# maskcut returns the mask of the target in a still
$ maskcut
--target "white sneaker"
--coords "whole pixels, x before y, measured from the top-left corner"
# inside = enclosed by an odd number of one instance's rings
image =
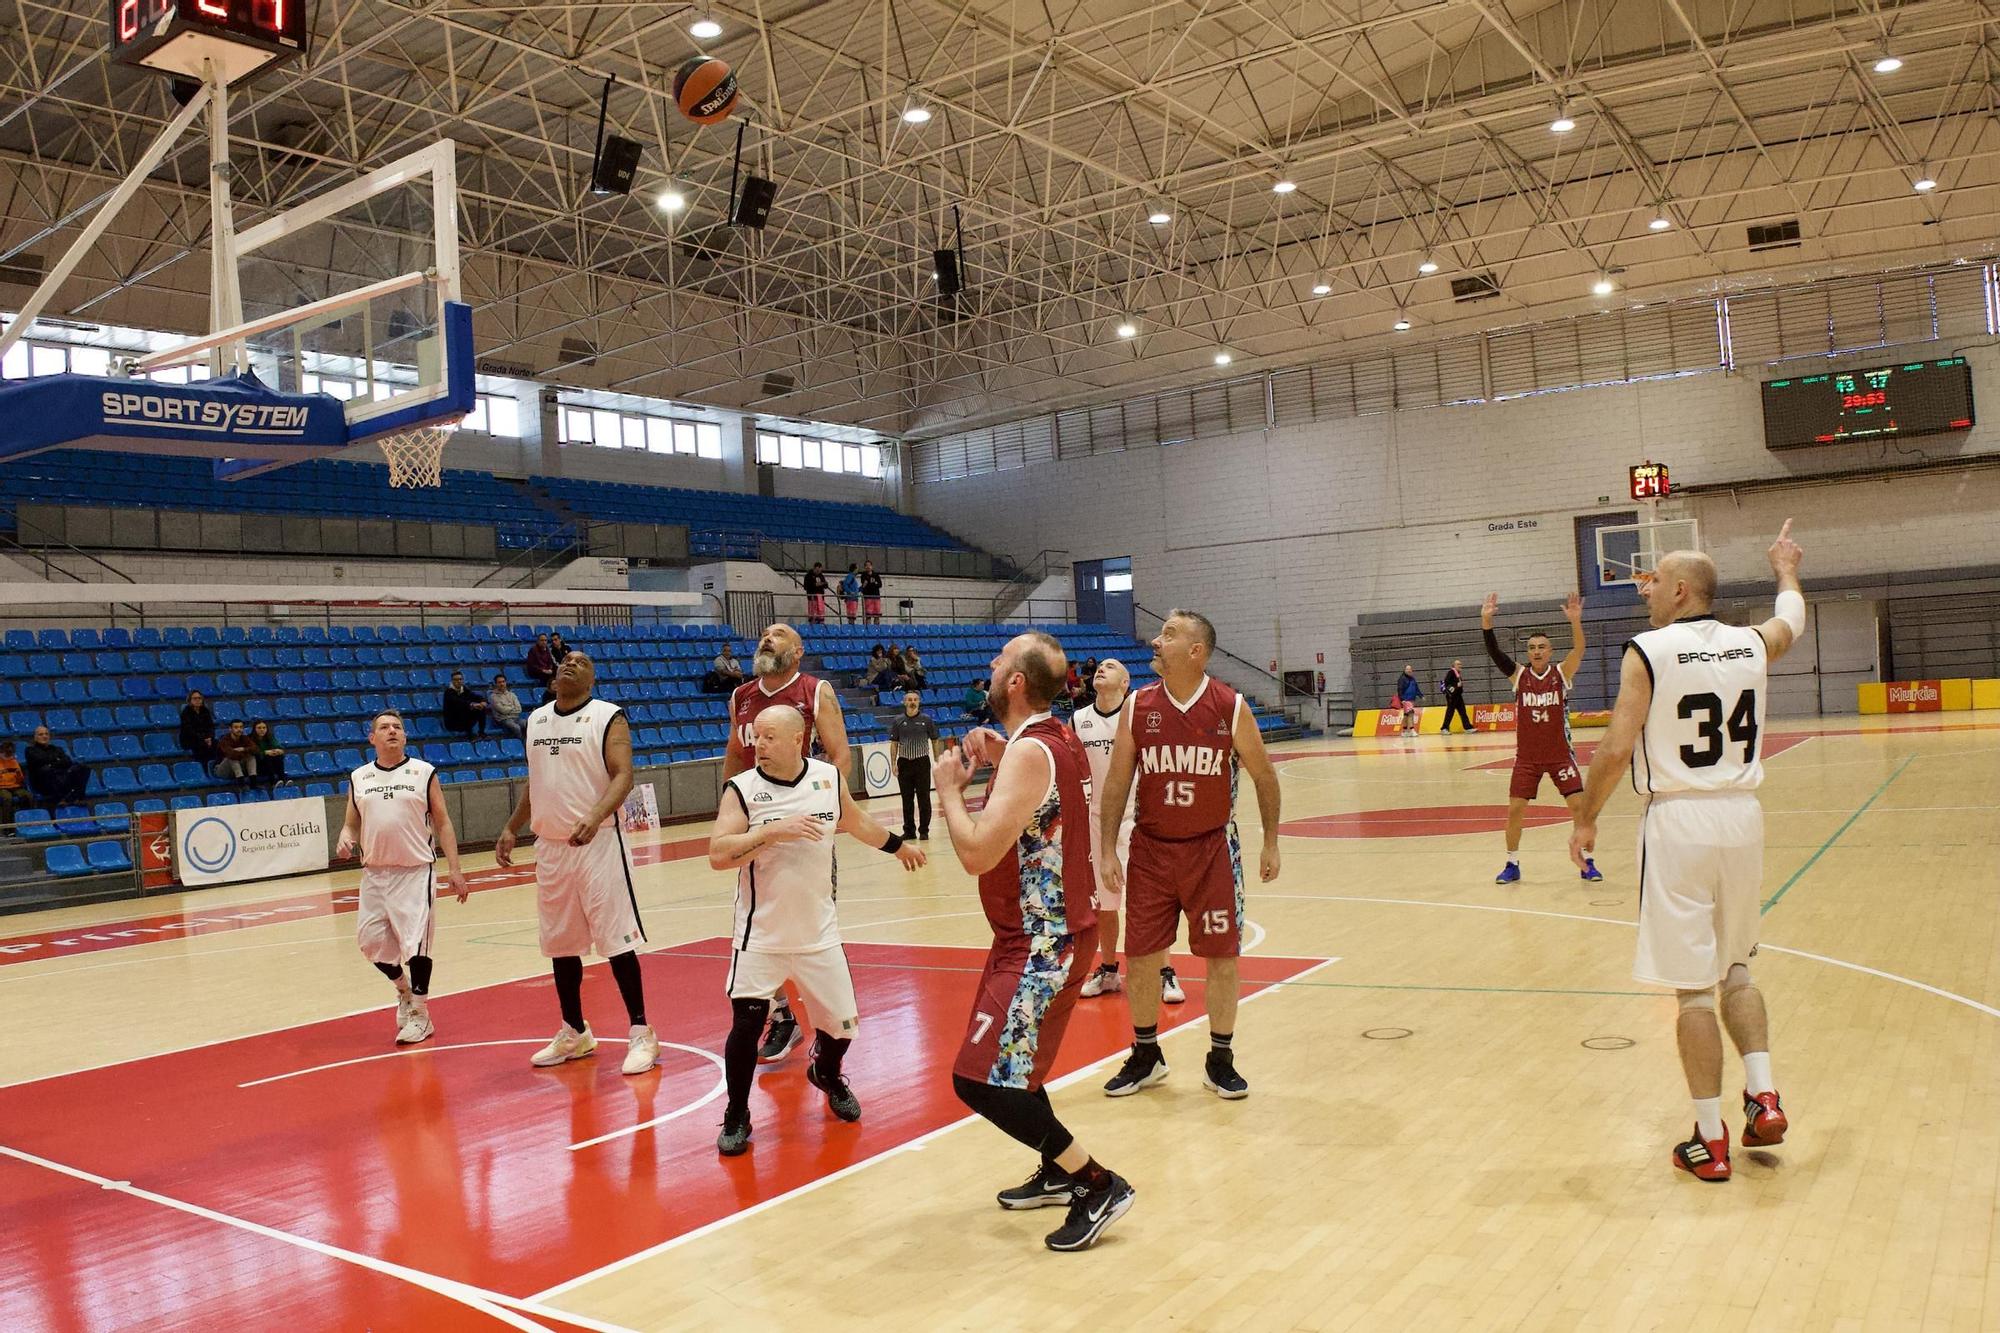
[[[411,995],[408,1009],[398,1033],[397,1044],[404,1045],[419,1043],[433,1035],[434,1029],[424,998]]]
[[[1172,967],[1161,968],[1161,998],[1164,1003],[1173,1004],[1184,1003],[1186,996]]]
[[[658,1062],[660,1050],[660,1041],[651,1026],[639,1025],[632,1027],[628,1041],[628,1049],[622,1065],[622,1072],[627,1075],[637,1075],[653,1068]]]
[[[579,1033],[565,1023],[548,1045],[531,1057],[531,1064],[536,1067],[551,1067],[568,1061],[587,1057],[594,1053],[596,1043],[588,1025]]]
[[[1121,991],[1124,986],[1122,973],[1114,969],[1108,970],[1100,967],[1092,972],[1081,988],[1080,994],[1084,997],[1095,997]]]

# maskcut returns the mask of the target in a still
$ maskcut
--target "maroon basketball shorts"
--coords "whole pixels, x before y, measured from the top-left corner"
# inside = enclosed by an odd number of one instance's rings
[[[964,1039],[954,1065],[954,1074],[993,1086],[1031,1090],[1041,1087],[1053,1067],[1069,1018],[1098,948],[1095,924],[1073,935],[1019,934],[996,938],[987,956]]]
[[[1136,957],[1168,951],[1175,941],[1181,915],[1187,918],[1190,951],[1198,957],[1235,957],[1239,954],[1244,908],[1243,876],[1237,831],[1233,821],[1223,828],[1189,840],[1161,840],[1150,837],[1141,827],[1134,830],[1126,875],[1126,955]]]
[[[1546,776],[1552,780],[1559,794],[1566,798],[1578,794],[1583,789],[1583,779],[1574,756],[1570,755],[1558,761],[1540,761],[1517,758],[1511,774],[1509,793],[1511,799],[1532,800],[1537,795],[1542,778]]]

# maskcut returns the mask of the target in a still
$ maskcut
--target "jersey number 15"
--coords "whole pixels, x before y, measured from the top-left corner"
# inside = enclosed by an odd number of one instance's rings
[[[1679,719],[1695,721],[1699,745],[1681,745],[1678,750],[1681,760],[1688,768],[1704,768],[1719,764],[1725,752],[1725,729],[1723,701],[1716,693],[1704,692],[1682,696],[1677,708]],[[1726,729],[1727,741],[1742,745],[1742,762],[1747,765],[1755,759],[1758,733],[1755,689],[1744,689],[1727,715]]]

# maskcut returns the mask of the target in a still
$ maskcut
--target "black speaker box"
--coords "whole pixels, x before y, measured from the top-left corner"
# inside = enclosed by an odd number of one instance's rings
[[[956,296],[963,288],[957,252],[951,249],[940,249],[933,252],[934,271],[937,275],[936,292],[941,296]]]
[[[775,200],[777,185],[772,180],[752,175],[745,178],[733,221],[737,225],[759,230],[765,227]]]
[[[642,150],[641,142],[616,135],[607,135],[593,174],[592,192],[599,195],[628,195],[633,185]]]

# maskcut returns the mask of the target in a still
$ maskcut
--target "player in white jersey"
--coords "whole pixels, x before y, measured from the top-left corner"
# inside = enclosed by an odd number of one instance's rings
[[[396,1043],[415,1044],[434,1034],[426,1002],[433,968],[434,848],[442,850],[447,863],[446,884],[463,903],[470,892],[461,869],[455,833],[433,765],[408,755],[404,722],[399,712],[387,709],[373,717],[369,731],[376,758],[351,772],[346,813],[334,855],[340,861],[360,851],[363,869],[359,892],[357,943],[363,955],[395,985],[398,995]]]
[[[541,949],[550,960],[564,1025],[548,1045],[530,1058],[534,1066],[547,1067],[592,1055],[597,1043],[582,1013],[583,953],[594,950],[607,959],[632,1025],[622,1072],[639,1075],[657,1064],[660,1040],[646,1021],[637,946],[646,939],[636,904],[631,856],[617,818],[634,780],[630,727],[620,707],[592,696],[595,665],[586,653],[572,650],[561,660],[553,684],[555,698],[532,712],[524,732],[530,780],[494,851],[497,864],[509,867],[520,830],[531,827],[537,839],[535,864]]]
[[[1130,680],[1128,671],[1117,659],[1104,659],[1093,674],[1094,701],[1075,709],[1071,726],[1083,743],[1090,770],[1090,829],[1097,830],[1099,823],[1099,797]],[[1080,996],[1091,997],[1119,992],[1124,988],[1119,968],[1118,920],[1123,904],[1122,878],[1114,891],[1100,875],[1093,897],[1098,915],[1101,962],[1081,987]],[[1117,850],[1122,865],[1130,853],[1136,785],[1119,831]],[[1172,983],[1170,1003],[1185,997],[1176,983]],[[1170,975],[1171,969],[1163,969],[1163,979]]]
[[[805,723],[796,707],[777,705],[762,710],[751,724],[756,765],[727,779],[711,835],[709,858],[714,869],[737,869],[732,960],[726,988],[734,1013],[725,1048],[726,1108],[717,1150],[724,1156],[738,1155],[747,1149],[751,1133],[748,1098],[758,1060],[758,1045],[772,1002],[788,981],[799,988],[817,1033],[805,1077],[825,1094],[830,1111],[843,1122],[859,1120],[862,1108],[840,1070],[858,1025],[858,1009],[836,918],[837,866],[832,833],[844,830],[866,846],[891,853],[910,871],[925,865],[926,855],[859,809],[835,765],[804,757]]]
[[[1678,1045],[1697,1120],[1694,1136],[1673,1148],[1673,1164],[1709,1182],[1731,1177],[1727,1131],[1721,1110],[1723,1051],[1716,1006],[1745,1065],[1743,1146],[1764,1148],[1782,1142],[1789,1123],[1772,1080],[1766,1007],[1748,966],[1758,945],[1764,830],[1758,798],[1769,664],[1782,657],[1805,627],[1805,604],[1797,577],[1802,551],[1791,539],[1789,519],[1768,554],[1779,588],[1773,618],[1757,626],[1729,626],[1710,614],[1718,580],[1714,563],[1698,551],[1671,552],[1641,584],[1653,628],[1628,642],[1614,714],[1592,762],[1571,841],[1572,858],[1581,866],[1596,842],[1596,819],[1624,770],[1645,800],[1638,845],[1640,900],[1636,979],[1674,988],[1679,1000]]]

